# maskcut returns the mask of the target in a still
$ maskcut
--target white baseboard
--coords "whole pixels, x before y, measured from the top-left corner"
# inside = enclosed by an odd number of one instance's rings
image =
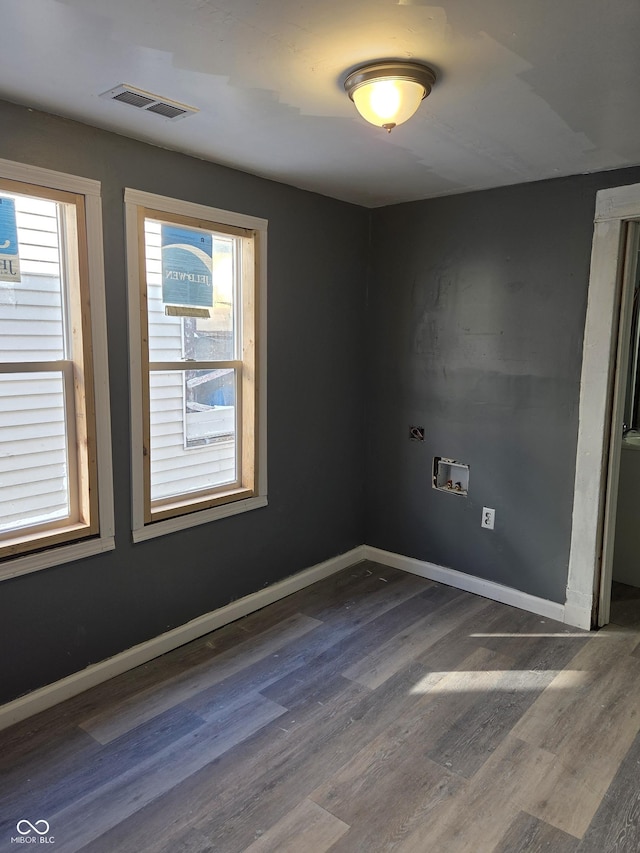
[[[80,671],[10,702],[0,708],[0,730],[40,712],[165,653],[174,649],[331,575],[365,559],[365,546],[358,546],[350,551],[323,562],[202,616],[172,630]]]
[[[364,546],[366,558],[396,568],[509,605],[562,622],[566,621],[564,605],[534,596],[500,584],[424,561],[407,557],[370,546]]]
[[[575,591],[568,587],[565,608],[565,622],[570,625],[589,630],[591,626],[593,595],[588,595]]]
[[[350,551],[309,568],[255,593],[251,594],[119,654],[10,702],[0,708],[0,730],[42,711],[129,670],[310,585],[339,571],[367,559],[395,568],[583,629],[590,627],[590,610],[583,601],[568,601],[566,606],[519,591],[510,587],[430,563],[362,544]]]

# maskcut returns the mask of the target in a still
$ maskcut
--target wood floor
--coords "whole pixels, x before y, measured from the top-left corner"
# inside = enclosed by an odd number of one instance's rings
[[[628,593],[622,622],[590,635],[549,620],[372,563],[362,563],[46,712],[0,734],[0,851],[19,850],[17,823],[46,821],[57,853],[170,853],[345,853],[383,851],[422,853],[636,853],[640,848],[640,602],[634,616]],[[24,839],[36,835],[23,823]]]

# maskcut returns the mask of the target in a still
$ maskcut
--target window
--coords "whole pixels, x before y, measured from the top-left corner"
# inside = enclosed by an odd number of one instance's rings
[[[133,461],[133,531],[136,540],[266,504],[264,441],[264,361],[265,335],[259,312],[264,299],[266,221],[127,189],[126,193],[130,312]]]
[[[110,454],[103,286],[99,187],[97,183],[0,160],[0,560],[0,578],[114,547],[110,484]],[[87,540],[81,548],[59,548],[81,540]],[[54,557],[41,553],[54,545],[57,549]],[[104,399],[96,401],[96,387],[100,388]],[[98,467],[106,481],[98,485]],[[103,425],[97,431],[97,410]]]

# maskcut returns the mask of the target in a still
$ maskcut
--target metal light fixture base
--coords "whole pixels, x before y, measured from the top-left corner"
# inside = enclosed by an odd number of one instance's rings
[[[348,75],[344,83],[344,88],[351,99],[354,90],[364,84],[379,80],[394,79],[405,80],[418,83],[425,88],[425,98],[429,95],[436,80],[436,72],[428,66],[420,63],[395,61],[387,61],[368,64],[357,69]]]
[[[369,64],[356,69],[348,75],[344,83],[344,88],[361,116],[367,121],[390,132],[398,125],[410,119],[424,98],[429,95],[436,79],[435,71],[428,66],[420,63],[397,61],[384,61]],[[378,104],[373,103],[377,93]]]

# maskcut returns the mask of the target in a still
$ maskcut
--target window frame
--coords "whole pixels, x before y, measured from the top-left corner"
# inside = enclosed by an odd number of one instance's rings
[[[40,197],[74,206],[75,216],[69,207],[65,209],[65,229],[75,231],[74,240],[78,248],[77,261],[73,258],[69,272],[69,287],[76,290],[72,312],[75,341],[71,358],[56,362],[3,363],[5,373],[36,372],[39,366],[47,372],[73,372],[88,378],[82,389],[77,382],[64,382],[65,394],[83,398],[82,405],[73,406],[77,411],[75,422],[67,431],[67,445],[86,442],[88,450],[85,454],[69,454],[69,463],[76,457],[79,462],[79,476],[85,486],[76,492],[85,521],[64,519],[26,528],[0,543],[0,580],[16,576],[106,551],[115,548],[114,529],[112,471],[103,248],[102,235],[101,186],[97,181],[0,159],[0,178],[3,190],[34,197]]]
[[[129,317],[131,414],[132,533],[134,543],[267,505],[266,452],[266,247],[267,220],[128,188],[125,192]],[[173,501],[152,502],[150,495],[150,424],[148,382],[151,368],[159,369],[162,363],[149,362],[145,247],[144,226],[145,218],[204,229],[240,238],[246,279],[241,285],[242,353],[237,353],[243,387],[237,415],[237,440],[240,484],[210,491],[203,495],[184,494]],[[235,359],[228,362],[216,361],[216,366],[239,366]]]

